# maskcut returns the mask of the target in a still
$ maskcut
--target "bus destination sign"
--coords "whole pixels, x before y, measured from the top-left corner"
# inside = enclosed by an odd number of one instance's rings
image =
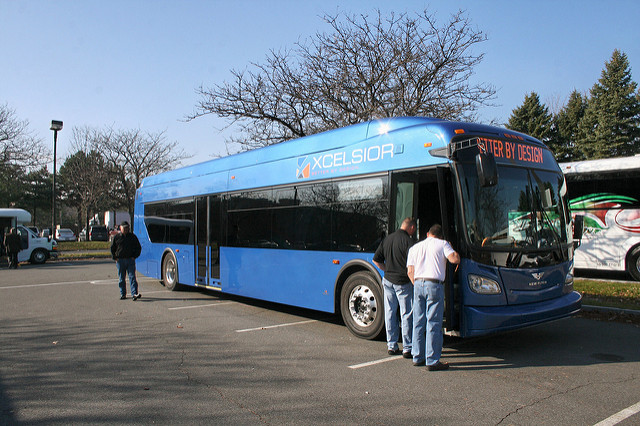
[[[540,164],[544,164],[544,149],[540,147],[518,142],[519,141],[509,141],[480,137],[478,140],[478,146],[480,150],[492,153],[496,159],[503,159],[528,163]]]

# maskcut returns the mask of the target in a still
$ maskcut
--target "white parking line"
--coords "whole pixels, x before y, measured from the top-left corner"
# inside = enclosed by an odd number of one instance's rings
[[[349,366],[350,369],[357,369],[374,365],[386,362],[393,361],[400,359],[405,359],[401,356],[392,356],[394,357],[390,357],[377,360],[359,364]]]
[[[49,286],[71,285],[80,284],[85,284],[89,282],[90,281],[83,281],[66,282],[50,283],[35,284],[21,285],[3,287],[0,287],[0,290],[14,289],[25,288],[29,288]]]
[[[117,284],[119,280],[116,278],[112,278],[114,279],[99,280],[95,280],[89,281],[90,284],[95,285],[106,285]],[[153,282],[157,282],[159,280],[149,279],[137,279],[138,283]]]
[[[204,307],[214,306],[218,306],[223,305],[235,303],[236,302],[219,302],[217,303],[208,304],[200,305],[195,305],[178,307],[168,308],[168,310],[175,310],[192,309]]]
[[[0,287],[0,290],[41,287],[50,286],[73,285],[81,284],[104,285],[113,284],[117,284],[118,280],[116,279],[110,279],[108,280],[89,280],[79,281],[61,282],[51,283],[31,284],[11,286],[6,286]],[[156,281],[158,280],[138,280],[139,283],[150,282]]]
[[[236,330],[237,333],[256,331],[269,329],[283,327],[298,325],[310,323],[319,321],[317,320],[306,320],[308,321],[303,321],[291,323],[281,324],[276,325],[259,327],[239,330]]]
[[[593,426],[611,426],[615,425],[632,416],[640,412],[640,402],[639,402],[617,413],[598,423]]]
[[[90,281],[90,284],[95,285],[109,285],[118,283],[118,279],[110,279],[106,280],[96,280]]]

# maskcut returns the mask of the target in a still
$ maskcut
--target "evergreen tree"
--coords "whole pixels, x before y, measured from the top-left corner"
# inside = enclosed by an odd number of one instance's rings
[[[582,153],[576,146],[579,124],[584,115],[587,103],[587,99],[577,91],[573,90],[567,103],[554,117],[554,124],[557,132],[556,137],[553,141],[549,143],[549,148],[554,152],[555,156],[558,161],[572,161],[581,159]]]
[[[40,169],[29,172],[26,177],[26,182],[24,190],[22,208],[29,210],[32,215],[32,224],[42,228],[51,226],[51,208],[52,186],[52,175],[44,166]]]
[[[25,170],[17,165],[3,162],[0,162],[0,208],[15,207],[21,207],[21,196],[23,189],[22,183],[25,178]]]
[[[526,96],[523,105],[513,110],[508,122],[507,128],[530,135],[546,143],[554,139],[554,134],[553,119],[546,106],[540,103],[540,99],[537,93],[531,91],[531,94]]]
[[[579,137],[576,143],[586,159],[604,158],[633,155],[640,152],[640,93],[637,89],[637,83],[632,80],[629,62],[625,53],[615,50],[610,61],[606,63],[599,80],[590,91],[590,98],[587,105],[584,116],[579,125]]]

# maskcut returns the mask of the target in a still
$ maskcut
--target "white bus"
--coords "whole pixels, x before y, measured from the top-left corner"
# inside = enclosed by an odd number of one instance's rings
[[[627,271],[636,281],[640,279],[640,154],[636,156],[562,163],[560,165],[567,182],[571,213],[584,216],[584,232],[581,245],[576,251],[574,260],[576,268],[615,271]]]
[[[31,214],[26,210],[14,208],[0,208],[0,231],[2,231],[2,242],[5,234],[12,228],[16,227],[21,238],[22,242],[22,249],[18,255],[18,261],[23,262],[28,261],[35,264],[45,263],[47,259],[58,257],[56,240],[40,237],[23,224],[31,223]],[[1,246],[0,254],[5,256],[3,243]]]

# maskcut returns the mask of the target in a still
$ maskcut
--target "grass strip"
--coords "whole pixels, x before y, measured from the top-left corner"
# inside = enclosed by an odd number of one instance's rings
[[[80,259],[103,258],[111,258],[111,252],[104,252],[100,251],[100,252],[73,253],[67,252],[60,252],[57,259],[63,260]]]
[[[57,248],[58,252],[72,251],[93,250],[103,250],[108,252],[110,248],[110,242],[95,241],[83,241],[81,242],[58,242]]]
[[[601,280],[577,279],[574,283],[574,289],[583,295],[583,305],[589,305],[610,307],[626,309],[640,310],[640,282],[621,282]]]

